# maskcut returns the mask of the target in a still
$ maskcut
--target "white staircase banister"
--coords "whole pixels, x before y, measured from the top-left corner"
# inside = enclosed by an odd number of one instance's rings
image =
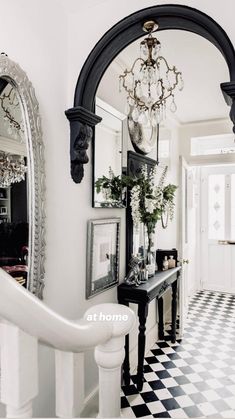
[[[32,416],[32,400],[35,396],[36,389],[37,371],[34,375],[34,389],[30,384],[32,377],[28,373],[28,393],[22,394],[21,389],[24,382],[24,374],[21,367],[21,359],[25,359],[25,349],[32,361],[29,369],[26,361],[26,377],[28,371],[37,370],[35,339],[62,352],[82,353],[91,348],[95,348],[95,358],[99,368],[99,415],[104,418],[111,417],[120,417],[120,395],[121,367],[124,357],[124,337],[132,328],[135,322],[135,315],[128,307],[116,304],[101,304],[90,308],[81,320],[75,321],[69,320],[58,314],[49,308],[41,301],[21,286],[8,274],[0,268],[0,318],[9,321],[12,325],[3,324],[2,328],[4,339],[5,350],[1,350],[2,385],[4,389],[1,401],[7,405],[7,417],[18,418]],[[73,417],[74,396],[70,397],[70,402],[65,392],[64,396],[65,404],[58,403],[57,416]],[[66,365],[67,358],[58,356],[58,376],[64,377],[60,373]],[[17,362],[12,364],[11,359],[13,347],[17,347]],[[14,400],[12,396],[12,385],[14,389]],[[19,333],[15,330],[17,325]],[[56,393],[61,395],[61,390]],[[75,410],[80,411],[78,406]],[[109,393],[111,387],[113,391]]]
[[[64,351],[75,352],[82,352],[108,340],[112,335],[112,326],[111,322],[90,322],[84,319],[76,321],[69,320],[63,317],[49,308],[40,300],[26,290],[20,285],[8,274],[0,268],[0,317],[5,319],[16,325],[22,330],[30,335],[35,337],[41,342],[47,345]]]

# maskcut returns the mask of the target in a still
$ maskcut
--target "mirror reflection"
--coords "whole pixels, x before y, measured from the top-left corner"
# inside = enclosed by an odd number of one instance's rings
[[[1,77],[0,82],[0,267],[14,277],[22,286],[27,287],[28,271],[29,228],[27,170],[27,152],[25,131],[21,103],[17,90],[11,82]]]
[[[96,136],[94,154],[94,192],[93,207],[117,207],[121,208],[125,206],[124,198],[124,194],[122,191],[120,182],[121,182],[123,162],[123,147],[124,125],[124,120],[126,117],[114,108],[98,98],[96,100],[96,114],[102,118],[102,121],[96,126],[95,137]]]
[[[147,43],[153,40],[152,34],[150,38],[143,37],[139,40],[135,41],[122,51],[108,67],[100,82],[97,92],[96,101],[96,114],[102,118],[101,123],[97,124],[95,128],[94,155],[93,198],[93,207],[106,207],[110,208],[117,207],[121,208],[125,206],[122,193],[121,180],[122,175],[126,174],[127,164],[127,155],[128,149],[156,160],[157,164],[170,166],[170,151],[171,133],[165,124],[166,120],[167,105],[169,101],[170,113],[175,112],[175,90],[182,90],[183,84],[181,71],[176,70],[175,65],[171,67],[160,53],[160,42],[157,43],[158,49],[155,53],[155,58],[151,60],[151,77],[148,73],[147,58],[143,51],[139,52],[139,45],[145,45],[146,53],[151,49]],[[138,72],[130,70],[138,54],[142,55],[138,59]],[[155,100],[147,100],[148,92],[153,96]],[[160,93],[160,100],[156,92],[157,85]],[[160,73],[165,75],[161,83]],[[170,62],[174,62],[174,57],[170,57]],[[175,76],[171,79],[171,73]],[[176,95],[178,100],[178,91]]]

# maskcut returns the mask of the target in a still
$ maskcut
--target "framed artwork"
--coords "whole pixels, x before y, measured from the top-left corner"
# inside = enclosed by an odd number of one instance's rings
[[[119,255],[120,233],[120,218],[114,218],[110,219],[106,219],[92,220],[88,221],[87,255],[87,268],[86,291],[86,298],[88,299],[118,284],[119,280]]]

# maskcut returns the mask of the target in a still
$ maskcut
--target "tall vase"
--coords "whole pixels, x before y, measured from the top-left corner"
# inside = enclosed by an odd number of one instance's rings
[[[134,256],[138,256],[140,248],[140,224],[136,225],[135,225],[133,229],[133,254]]]
[[[153,277],[155,273],[156,269],[156,261],[154,243],[154,230],[149,230],[147,226],[148,239],[147,254],[146,269],[148,272],[148,277]]]

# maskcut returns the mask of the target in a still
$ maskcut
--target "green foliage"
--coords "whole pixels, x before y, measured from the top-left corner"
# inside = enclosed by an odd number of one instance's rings
[[[160,220],[164,212],[169,211],[170,218],[173,219],[174,199],[177,186],[173,184],[164,185],[164,183],[167,171],[167,166],[164,170],[157,186],[154,183],[154,171],[147,173],[147,169],[143,167],[138,176],[129,176],[125,175],[121,176],[114,176],[112,169],[109,169],[109,177],[103,176],[96,181],[95,185],[97,193],[101,192],[103,190],[107,190],[111,199],[118,201],[121,198],[123,190],[127,187],[131,192],[131,201],[138,199],[138,203],[131,202],[132,208],[134,205],[138,207],[139,220],[146,226],[149,234],[153,233],[155,230],[156,223]],[[138,190],[137,194],[132,193],[133,190]],[[132,210],[133,223],[135,221]]]
[[[176,193],[177,186],[173,184],[168,184],[168,185],[164,187],[163,192],[163,198],[164,200],[173,202],[175,195],[175,191]]]
[[[95,181],[96,192],[99,193],[104,189],[110,190],[109,191],[109,193],[110,199],[118,201],[121,197],[122,195],[123,185],[122,178],[119,177],[121,176],[113,176],[112,178],[108,178],[105,176],[100,177],[102,178],[98,178],[96,182]]]

